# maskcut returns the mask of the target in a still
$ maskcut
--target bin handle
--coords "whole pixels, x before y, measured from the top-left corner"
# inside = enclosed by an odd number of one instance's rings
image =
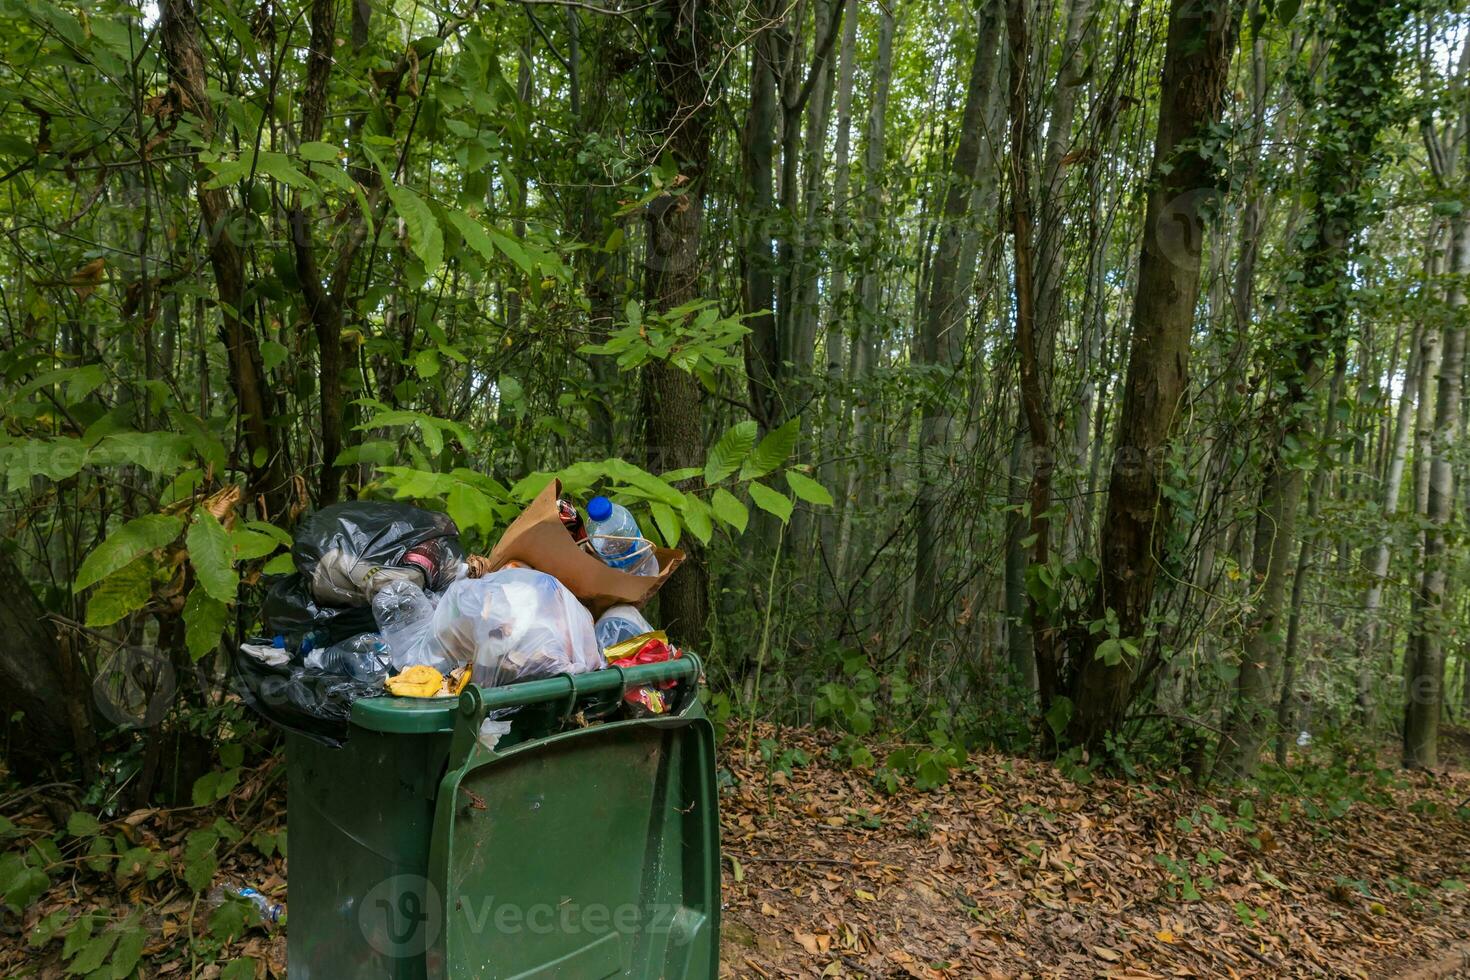
[[[602,670],[577,675],[561,674],[548,678],[489,688],[470,683],[460,695],[459,712],[452,739],[449,766],[456,769],[467,761],[477,739],[480,726],[490,711],[553,702],[564,702],[563,720],[570,718],[578,701],[585,695],[619,690],[619,702],[630,688],[673,680],[682,685],[696,683],[702,671],[702,664],[696,654],[686,653],[676,659],[629,667],[611,666]]]

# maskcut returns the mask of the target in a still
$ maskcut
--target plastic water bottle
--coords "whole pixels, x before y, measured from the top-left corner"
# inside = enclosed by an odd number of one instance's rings
[[[278,923],[285,912],[285,907],[277,903],[273,903],[264,895],[252,887],[242,887],[230,881],[211,889],[206,898],[206,905],[211,908],[217,908],[232,900],[243,900],[255,906],[259,913],[263,924],[268,928]]]
[[[604,496],[596,496],[589,501],[586,508],[590,523],[588,529],[596,552],[609,566],[638,575],[653,576],[659,573],[658,562],[632,514],[624,507],[614,503]]]
[[[612,607],[596,620],[594,629],[600,647],[605,650],[618,644],[652,631],[653,628],[637,609],[631,605],[621,604]]]
[[[389,672],[390,662],[387,645],[379,635],[369,633],[356,636],[331,646],[314,650],[306,656],[304,663],[307,668],[351,677],[357,680],[368,681],[385,679]]]

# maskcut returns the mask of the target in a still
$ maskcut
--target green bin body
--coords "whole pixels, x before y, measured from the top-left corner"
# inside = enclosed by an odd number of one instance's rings
[[[459,699],[372,698],[354,704],[350,739],[338,749],[293,734],[287,738],[289,891],[288,968],[291,980],[426,980],[430,978],[567,978],[716,978],[718,974],[719,864],[713,730],[694,695],[699,661],[686,659],[464,692]],[[585,723],[601,715],[614,719],[624,690],[661,679],[678,681],[669,715]],[[490,751],[476,738],[486,713],[512,706],[511,731]]]

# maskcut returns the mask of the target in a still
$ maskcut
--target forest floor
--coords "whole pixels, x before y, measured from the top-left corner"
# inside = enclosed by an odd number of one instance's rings
[[[722,977],[1142,977],[1337,976],[1439,978],[1470,974],[1470,732],[1451,735],[1459,755],[1443,776],[1300,768],[1299,794],[1223,796],[1143,780],[1071,779],[1050,763],[978,753],[939,790],[882,792],[868,776],[832,760],[830,734],[761,726],[755,733],[767,750],[744,762],[743,731],[728,737],[721,760],[724,891]],[[88,874],[79,862],[71,879],[59,879],[24,917],[0,916],[0,976],[62,977],[61,943],[30,949],[26,940],[42,916],[115,911],[140,900],[149,906],[143,977],[217,977],[232,959],[255,957],[258,977],[285,977],[285,935],[256,927],[203,961],[188,954],[188,937],[204,931],[202,907],[166,874],[148,887],[114,888],[112,874]],[[247,771],[232,795],[212,807],[137,811],[115,825],[182,862],[186,834],[224,817],[244,834],[225,851],[218,877],[253,885],[281,903],[286,900],[286,859],[254,845],[284,829],[285,799],[279,758]],[[45,832],[49,818],[33,793],[9,815],[24,831]]]

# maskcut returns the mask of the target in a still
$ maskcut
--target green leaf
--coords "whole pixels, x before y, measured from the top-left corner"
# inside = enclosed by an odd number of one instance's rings
[[[492,503],[483,492],[462,482],[456,482],[447,497],[447,509],[450,516],[462,531],[474,528],[479,528],[487,532],[493,531],[497,523]]]
[[[238,576],[232,565],[232,547],[229,534],[211,512],[201,509],[196,511],[186,539],[190,560],[199,583],[212,598],[222,603],[231,603],[237,598]]]
[[[244,527],[233,529],[230,534],[233,561],[247,561],[267,556],[276,550],[279,543],[275,536]]]
[[[288,551],[274,557],[263,566],[262,573],[266,575],[279,575],[290,574],[295,571],[294,559]]]
[[[89,597],[86,610],[85,625],[93,628],[111,625],[146,605],[151,595],[152,579],[155,562],[145,554],[103,579]]]
[[[1046,713],[1045,719],[1055,739],[1059,739],[1069,724],[1073,713],[1073,704],[1070,698],[1063,695],[1057,695],[1053,700],[1052,704]]]
[[[711,486],[725,479],[739,468],[753,448],[758,434],[758,426],[754,420],[746,420],[728,429],[710,450],[704,469],[704,482]]]
[[[762,477],[784,464],[794,450],[800,431],[800,418],[793,418],[778,428],[769,432],[755,449],[745,460],[739,474],[740,481]]]
[[[116,929],[109,929],[94,937],[89,939],[69,965],[67,972],[72,975],[87,975],[100,968],[112,950],[120,935]]]
[[[660,501],[651,501],[649,507],[659,532],[666,546],[672,548],[677,546],[681,531],[681,527],[678,517],[670,506]]]
[[[302,158],[313,162],[336,162],[339,152],[338,148],[328,143],[317,141],[303,142],[298,149]]]
[[[709,504],[692,494],[685,494],[685,503],[681,511],[684,524],[693,535],[703,544],[708,544],[713,534],[712,512]]]
[[[220,980],[255,980],[257,961],[252,957],[245,956],[231,961],[222,971],[220,975]]]
[[[83,811],[79,810],[73,812],[67,819],[67,833],[74,837],[92,837],[101,832],[101,826],[96,817]]]
[[[793,502],[787,497],[758,482],[751,482],[748,487],[752,501],[761,509],[777,517],[784,525],[789,519],[793,509]]]
[[[44,871],[29,866],[20,855],[13,853],[0,854],[0,894],[6,906],[19,913],[51,886],[51,881]]]
[[[193,804],[197,806],[204,806],[227,797],[237,784],[240,770],[233,768],[221,771],[213,771],[198,778],[193,785],[191,793]]]
[[[222,634],[228,623],[228,606],[215,599],[199,584],[190,591],[183,612],[186,646],[192,657],[196,661],[217,648]]]
[[[748,510],[742,502],[725,488],[721,487],[715,490],[710,502],[715,516],[738,532],[743,534],[748,524]]]
[[[218,832],[211,829],[202,829],[190,832],[186,841],[183,857],[184,864],[183,873],[184,880],[195,893],[203,892],[213,881],[217,868],[216,848],[219,840]]]
[[[834,501],[828,490],[816,481],[795,470],[787,470],[785,476],[788,484],[798,499],[820,506],[831,506]]]
[[[140,960],[148,937],[148,932],[143,928],[135,916],[130,916],[119,928],[120,935],[110,963],[112,980],[125,980],[132,975]]]
[[[62,908],[50,913],[34,925],[28,937],[27,944],[33,950],[42,948],[53,940],[62,927],[68,921],[70,914],[70,909]]]
[[[150,514],[135,518],[113,533],[88,555],[82,564],[73,587],[75,592],[80,592],[130,563],[142,553],[162,548],[172,542],[183,528],[183,520],[175,515]]]
[[[410,247],[422,262],[426,271],[432,275],[442,263],[444,246],[442,229],[431,208],[419,195],[405,187],[389,184],[386,190],[396,211],[403,220],[408,233]]]

